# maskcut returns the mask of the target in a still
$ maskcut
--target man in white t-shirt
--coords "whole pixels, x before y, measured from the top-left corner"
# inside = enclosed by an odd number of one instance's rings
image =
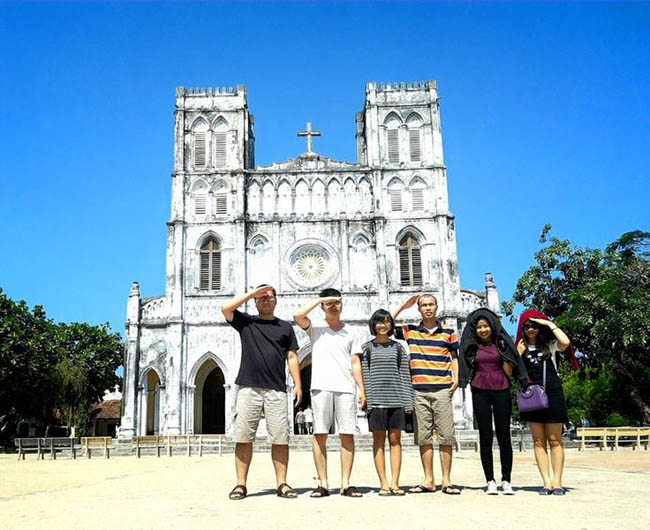
[[[340,320],[342,308],[341,293],[335,289],[328,288],[322,291],[317,299],[300,308],[294,315],[295,322],[309,335],[312,345],[312,363],[311,404],[314,417],[312,447],[320,485],[310,494],[316,498],[329,496],[326,444],[330,429],[334,425],[341,441],[341,494],[350,497],[360,497],[361,493],[349,483],[354,457],[354,434],[356,430],[356,389],[351,367],[351,355],[362,352],[359,337]],[[306,315],[319,305],[325,314],[325,325],[313,325]]]

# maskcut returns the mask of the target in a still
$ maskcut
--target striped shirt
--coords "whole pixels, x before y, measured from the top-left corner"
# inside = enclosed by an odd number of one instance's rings
[[[409,344],[411,380],[414,390],[429,391],[449,388],[453,385],[452,368],[452,353],[458,350],[457,334],[450,328],[444,328],[438,321],[436,327],[431,333],[421,322],[417,325],[403,325],[395,328],[395,339],[404,340]]]
[[[376,343],[371,341],[363,345],[361,357],[362,372],[364,383],[368,410],[375,408],[395,408],[402,407],[408,411],[413,410],[413,391],[410,380],[408,354],[400,344],[394,341],[386,343]],[[401,362],[398,368],[398,358]],[[401,351],[398,356],[398,347]]]

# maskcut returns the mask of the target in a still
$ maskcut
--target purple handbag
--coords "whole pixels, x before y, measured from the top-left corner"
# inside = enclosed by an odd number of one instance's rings
[[[517,391],[517,402],[520,412],[531,412],[548,408],[548,397],[545,391],[546,375],[546,362],[544,359],[543,364],[543,384],[541,385],[533,384],[524,389]]]

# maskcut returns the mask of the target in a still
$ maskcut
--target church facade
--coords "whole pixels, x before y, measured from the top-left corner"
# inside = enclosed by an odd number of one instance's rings
[[[163,296],[142,297],[135,281],[128,296],[121,435],[229,433],[232,427],[236,395],[235,381],[240,363],[240,342],[237,333],[226,323],[220,311],[222,302],[265,282],[274,286],[278,295],[277,316],[291,321],[293,312],[328,286],[343,291],[343,319],[366,337],[368,317],[379,307],[391,309],[414,292],[431,292],[439,299],[439,320],[460,330],[469,311],[484,305],[498,311],[498,293],[488,273],[484,291],[460,289],[455,234],[455,218],[449,210],[446,167],[443,156],[439,99],[435,80],[420,83],[366,84],[364,108],[355,115],[357,163],[339,161],[314,153],[310,142],[315,134],[310,127],[300,135],[307,136],[307,152],[285,162],[257,167],[255,161],[254,119],[248,108],[246,88],[176,89],[174,167],[172,174],[171,216],[167,224],[166,288]],[[303,388],[307,401],[311,369],[311,349],[306,334],[296,327]],[[455,397],[455,420],[460,427],[471,425],[471,400],[460,390]],[[402,316],[416,318],[418,313],[413,308]]]

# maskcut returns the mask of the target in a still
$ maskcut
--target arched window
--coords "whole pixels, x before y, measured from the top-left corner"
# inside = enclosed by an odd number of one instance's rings
[[[334,179],[328,183],[328,210],[331,215],[338,215],[342,210],[344,205],[343,203],[340,183]]]
[[[311,211],[310,204],[310,199],[309,188],[307,184],[304,180],[300,180],[296,186],[296,202],[295,209],[296,213],[301,214],[307,214]]]
[[[220,116],[215,121],[213,125],[213,154],[214,166],[218,168],[226,167],[227,163],[227,139],[228,123],[224,118]]]
[[[227,197],[227,187],[224,181],[218,181],[213,189],[214,205],[214,209],[215,215],[220,216],[227,215],[228,211]]]
[[[213,238],[209,238],[201,247],[200,252],[200,290],[217,290],[221,289],[221,250],[217,241]]]
[[[272,183],[268,181],[263,185],[262,213],[265,215],[273,215],[275,211],[275,190]]]
[[[195,215],[200,216],[206,215],[207,209],[208,185],[202,181],[198,181],[194,186],[192,190],[192,197],[193,211]]]
[[[424,211],[425,207],[424,203],[425,199],[425,193],[426,185],[420,178],[416,177],[416,178],[412,180],[410,184],[411,196],[411,205],[412,211]]]
[[[391,212],[399,212],[403,211],[403,184],[399,179],[395,178],[388,184],[389,206]]]
[[[192,127],[193,147],[193,160],[195,169],[204,169],[207,164],[207,138],[208,124],[202,119],[198,119]]]
[[[368,289],[375,285],[376,273],[376,259],[370,247],[370,241],[365,235],[359,234],[352,238],[350,246],[350,283],[353,288],[358,289]]]
[[[419,243],[413,234],[407,232],[399,242],[399,257],[400,285],[405,286],[419,286],[423,285],[421,258],[421,251]]]
[[[253,182],[250,186],[248,190],[248,201],[247,205],[249,214],[257,214],[261,212],[260,206],[261,196],[261,192],[259,184],[257,182]]]
[[[399,117],[394,113],[390,113],[384,121],[384,125],[386,129],[386,146],[388,162],[391,163],[400,163],[399,134],[399,129],[402,123]]]
[[[286,181],[282,181],[278,188],[278,209],[280,214],[292,214],[292,192],[290,184]]]
[[[422,160],[421,151],[421,133],[422,121],[419,115],[415,113],[412,113],[407,120],[409,136],[409,154],[411,162],[418,162]]]
[[[352,214],[360,210],[360,205],[358,200],[356,186],[354,181],[350,178],[345,181],[344,186],[344,190],[345,210],[348,214]]]
[[[321,214],[326,212],[325,193],[325,187],[322,181],[316,180],[313,185],[312,190],[312,211],[316,214]]]
[[[360,208],[361,212],[367,212],[372,211],[373,207],[373,200],[372,189],[370,183],[366,178],[362,178],[359,184],[360,204]]]

